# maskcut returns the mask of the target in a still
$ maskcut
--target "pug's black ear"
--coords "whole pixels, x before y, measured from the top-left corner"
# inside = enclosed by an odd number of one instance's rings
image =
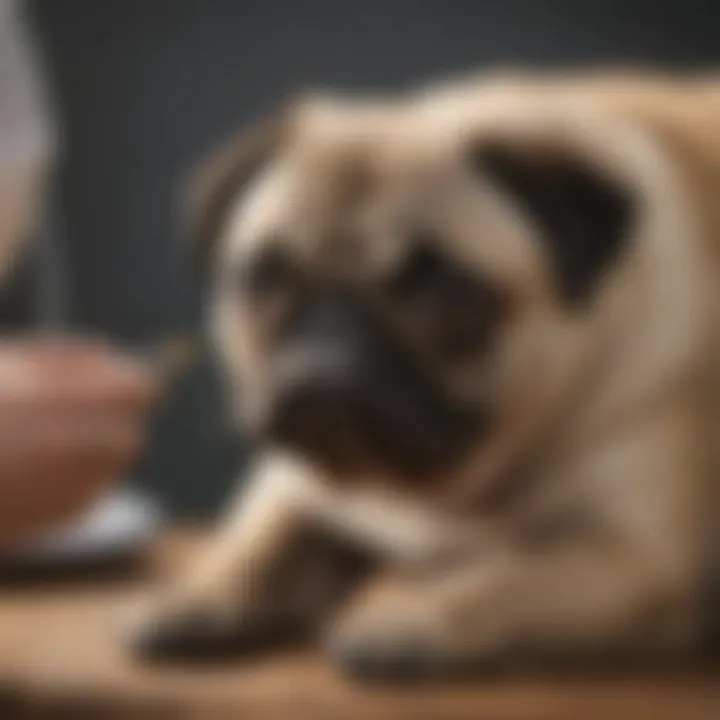
[[[220,144],[191,174],[183,190],[181,202],[191,261],[202,277],[207,273],[225,217],[234,200],[253,177],[277,152],[287,133],[292,104],[286,103],[228,141]]]
[[[511,142],[496,140],[474,145],[471,150],[472,167],[494,183],[525,211],[537,226],[551,256],[558,290],[565,303],[577,306],[590,301],[602,277],[610,270],[628,243],[635,209],[635,201],[628,189],[583,158],[574,156],[569,149],[534,148],[522,147]]]

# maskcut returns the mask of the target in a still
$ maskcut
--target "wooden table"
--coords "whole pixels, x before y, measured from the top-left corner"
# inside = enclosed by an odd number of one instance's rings
[[[117,641],[118,618],[146,584],[141,578],[121,576],[113,580],[36,585],[20,583],[0,585],[0,719],[9,720],[24,718],[57,718],[101,720],[117,718],[187,719],[224,718],[360,718],[427,718],[435,720],[466,718],[568,720],[720,720],[720,669],[692,669],[613,676],[484,679],[441,686],[414,688],[363,688],[339,678],[321,659],[307,652],[242,662],[227,667],[166,669],[140,667],[124,655]],[[185,560],[199,542],[193,534],[175,533],[159,543],[152,557],[166,567]]]

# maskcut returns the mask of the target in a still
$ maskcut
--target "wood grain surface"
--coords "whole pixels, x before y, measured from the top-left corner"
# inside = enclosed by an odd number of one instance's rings
[[[118,641],[118,629],[126,609],[148,588],[147,577],[186,561],[201,540],[196,532],[171,533],[154,548],[149,565],[110,576],[89,575],[53,582],[40,578],[0,582],[0,719],[54,718],[111,720],[115,718],[189,719],[222,718],[329,718],[466,718],[568,720],[720,720],[720,669],[701,665],[674,669],[535,676],[488,677],[441,685],[410,688],[362,687],[340,678],[322,659],[305,650],[221,665],[174,668],[144,668],[126,656]]]

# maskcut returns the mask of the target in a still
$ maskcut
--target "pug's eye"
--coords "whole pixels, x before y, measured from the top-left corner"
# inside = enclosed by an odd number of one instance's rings
[[[297,276],[295,269],[283,252],[274,247],[268,247],[241,269],[238,282],[242,291],[253,297],[258,298],[273,296],[289,291],[296,284]]]
[[[407,300],[416,297],[441,282],[445,273],[445,262],[441,255],[432,245],[428,238],[422,237],[415,240],[409,253],[388,283],[388,288],[391,295],[399,299]]]
[[[436,356],[449,361],[460,360],[473,355],[488,347],[495,328],[505,312],[505,295],[488,280],[455,263],[427,240],[415,243],[404,261],[389,282],[389,294],[396,302],[406,327]]]

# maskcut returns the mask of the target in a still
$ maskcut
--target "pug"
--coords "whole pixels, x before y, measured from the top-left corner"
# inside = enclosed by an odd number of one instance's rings
[[[161,591],[130,633],[134,651],[153,659],[257,648],[289,633],[309,634],[343,672],[365,679],[425,678],[513,661],[671,655],[694,650],[702,638],[705,582],[714,565],[717,475],[717,261],[720,242],[720,85],[711,77],[680,78],[617,72],[555,75],[502,73],[438,83],[386,98],[319,93],[296,98],[221,149],[201,168],[186,206],[193,231],[193,251],[208,281],[210,327],[228,392],[242,429],[256,440],[257,457],[215,538],[187,572]]]

